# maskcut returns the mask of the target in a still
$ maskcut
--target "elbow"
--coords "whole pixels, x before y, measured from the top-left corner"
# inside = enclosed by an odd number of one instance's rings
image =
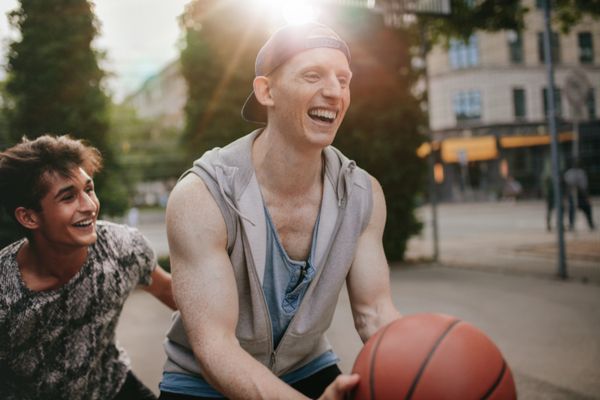
[[[354,318],[355,328],[361,339],[364,343],[379,330],[393,321],[397,319],[401,318],[401,314],[392,306],[392,307],[369,313],[364,313],[359,315]]]
[[[355,317],[354,322],[355,328],[361,339],[364,344],[377,330],[378,324],[376,324],[376,316],[362,315]]]

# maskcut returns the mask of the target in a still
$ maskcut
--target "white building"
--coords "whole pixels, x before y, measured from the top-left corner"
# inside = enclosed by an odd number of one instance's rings
[[[181,73],[181,67],[178,59],[165,67],[157,74],[149,79],[135,92],[126,98],[125,103],[132,106],[136,110],[137,116],[143,119],[149,119],[160,120],[164,126],[170,126],[178,128],[182,128],[184,124],[184,109],[187,99],[187,85],[184,78]]]
[[[539,195],[542,189],[541,177],[548,172],[550,150],[546,114],[547,110],[546,99],[547,76],[543,50],[544,19],[540,0],[523,0],[523,4],[531,10],[525,16],[525,28],[522,32],[504,31],[495,33],[477,32],[466,43],[452,39],[448,48],[441,45],[434,47],[427,57],[429,93],[429,121],[434,139],[441,143],[440,161],[444,163],[445,181],[442,189],[446,197],[490,196],[500,191],[505,178],[510,174],[522,183],[526,194]],[[568,101],[567,81],[575,71],[584,77],[589,90],[581,108],[580,158],[590,175],[600,177],[600,154],[592,153],[594,144],[600,140],[600,106],[597,99],[600,93],[600,22],[587,16],[567,34],[553,32],[553,57],[555,68],[556,105],[562,144],[563,161],[570,161],[573,131],[574,112]]]

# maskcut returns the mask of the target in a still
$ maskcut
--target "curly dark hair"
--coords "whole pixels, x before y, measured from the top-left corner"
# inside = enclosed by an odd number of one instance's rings
[[[40,201],[49,190],[45,177],[50,173],[56,173],[64,177],[71,177],[73,168],[80,167],[85,170],[88,175],[92,176],[102,168],[102,156],[98,150],[80,140],[74,139],[67,135],[59,136],[46,134],[33,140],[23,137],[21,142],[0,153],[0,205],[8,214],[14,217],[14,212],[19,206],[40,211]]]

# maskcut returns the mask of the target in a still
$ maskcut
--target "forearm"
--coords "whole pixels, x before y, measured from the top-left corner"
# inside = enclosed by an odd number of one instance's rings
[[[307,399],[301,394],[278,378],[268,369],[239,346],[237,340],[221,340],[205,341],[194,346],[194,352],[202,368],[205,379],[218,391],[226,397],[230,399]]]
[[[156,266],[151,276],[152,278],[152,283],[148,286],[144,286],[144,289],[151,294],[168,307],[176,311],[177,306],[173,296],[171,275],[165,271],[160,266]]]

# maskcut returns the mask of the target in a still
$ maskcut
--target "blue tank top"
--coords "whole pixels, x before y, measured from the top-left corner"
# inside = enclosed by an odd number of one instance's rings
[[[263,287],[272,325],[274,348],[276,348],[303,298],[309,285],[313,279],[316,271],[312,261],[313,259],[318,227],[318,217],[313,232],[310,252],[307,261],[292,260],[284,249],[269,212],[265,206],[265,215],[267,222],[266,258]]]

